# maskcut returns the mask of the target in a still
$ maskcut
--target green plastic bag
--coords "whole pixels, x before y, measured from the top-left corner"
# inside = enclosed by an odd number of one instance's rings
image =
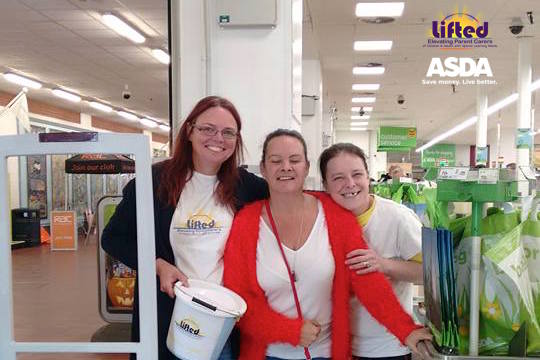
[[[400,185],[397,190],[392,194],[391,199],[395,202],[401,205],[404,192],[403,185]]]
[[[448,202],[438,201],[437,198],[437,188],[423,188],[423,196],[425,200],[426,206],[426,215],[429,220],[431,228],[440,228],[449,229]]]
[[[374,186],[374,194],[375,194],[383,198],[390,199],[391,197],[391,190],[389,186],[384,184],[379,184]]]
[[[500,239],[507,233],[519,225],[519,214],[515,212],[505,214],[497,209],[481,221],[480,232],[482,236],[482,246],[481,281],[480,298],[479,353],[483,355],[507,355],[509,342],[522,322],[519,297],[514,296],[517,291],[513,282],[509,277],[488,259],[484,255],[497,244]],[[470,267],[471,241],[469,241],[471,234],[470,219],[464,230],[464,237],[455,250],[455,255],[457,267],[456,274],[456,287],[458,299],[458,311],[460,342],[460,353],[468,354],[470,295],[470,280],[471,274]]]
[[[536,318],[537,322],[540,322],[540,222],[536,216],[536,220],[528,219],[524,222],[522,228],[521,239],[528,267],[529,274]],[[540,356],[540,332],[530,320],[528,323],[528,339],[527,354],[530,356]]]

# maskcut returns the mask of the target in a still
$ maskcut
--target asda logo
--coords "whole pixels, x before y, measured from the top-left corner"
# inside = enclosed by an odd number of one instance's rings
[[[464,57],[460,58],[454,57],[448,57],[443,60],[437,57],[432,59],[425,77],[431,77],[435,75],[442,77],[478,77],[482,75],[489,77],[493,77],[493,73],[487,58],[480,58],[476,60],[472,58]]]

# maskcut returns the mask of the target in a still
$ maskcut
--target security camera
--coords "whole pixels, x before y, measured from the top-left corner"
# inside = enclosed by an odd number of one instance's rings
[[[514,35],[517,35],[521,33],[524,27],[522,20],[518,17],[513,17],[511,23],[509,27],[510,32]]]
[[[123,99],[128,100],[131,98],[131,93],[128,88],[128,85],[125,85],[123,92],[122,90],[122,95]]]
[[[359,115],[362,116],[364,116],[366,112],[362,106],[359,111]]]
[[[405,103],[405,99],[403,95],[399,95],[397,98],[397,102],[400,106],[401,105]]]

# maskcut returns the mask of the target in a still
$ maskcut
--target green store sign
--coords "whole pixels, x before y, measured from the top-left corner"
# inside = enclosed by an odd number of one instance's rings
[[[403,152],[408,151],[412,148],[416,147],[416,128],[412,127],[379,127],[377,135],[377,151],[396,152]]]
[[[445,166],[455,166],[456,160],[456,144],[436,144],[422,152],[421,163],[421,168],[427,168]]]

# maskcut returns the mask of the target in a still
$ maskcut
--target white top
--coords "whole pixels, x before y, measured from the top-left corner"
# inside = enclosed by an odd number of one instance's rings
[[[332,286],[335,269],[335,264],[328,237],[328,232],[323,209],[319,201],[318,208],[318,215],[308,238],[301,248],[295,251],[283,246],[286,257],[292,272],[296,274],[296,288],[302,313],[304,319],[317,321],[321,326],[321,332],[317,339],[309,348],[312,357],[331,357],[331,349]],[[257,280],[264,291],[269,304],[272,309],[291,318],[298,318],[293,294],[287,270],[276,239],[271,229],[261,217],[258,243],[257,248]],[[299,346],[295,347],[288,343],[273,343],[268,346],[266,355],[286,359],[300,359],[305,358],[303,347]]]
[[[170,240],[175,259],[175,264],[187,277],[207,281],[221,285],[223,281],[223,257],[225,246],[233,220],[233,213],[226,207],[217,202],[214,191],[218,183],[217,176],[210,176],[194,172],[192,178],[185,185],[172,218],[170,229]]]
[[[375,207],[367,223],[363,229],[364,237],[370,248],[374,250],[380,257],[408,260],[421,252],[421,224],[415,213],[403,205],[398,204],[390,200],[375,196]],[[376,321],[358,301],[355,296],[351,300],[351,315],[352,352],[354,356],[371,357],[388,357],[404,355],[410,353],[409,349],[404,345],[382,325]],[[407,313],[412,314],[413,290],[413,283],[398,281],[391,281],[394,292]]]

